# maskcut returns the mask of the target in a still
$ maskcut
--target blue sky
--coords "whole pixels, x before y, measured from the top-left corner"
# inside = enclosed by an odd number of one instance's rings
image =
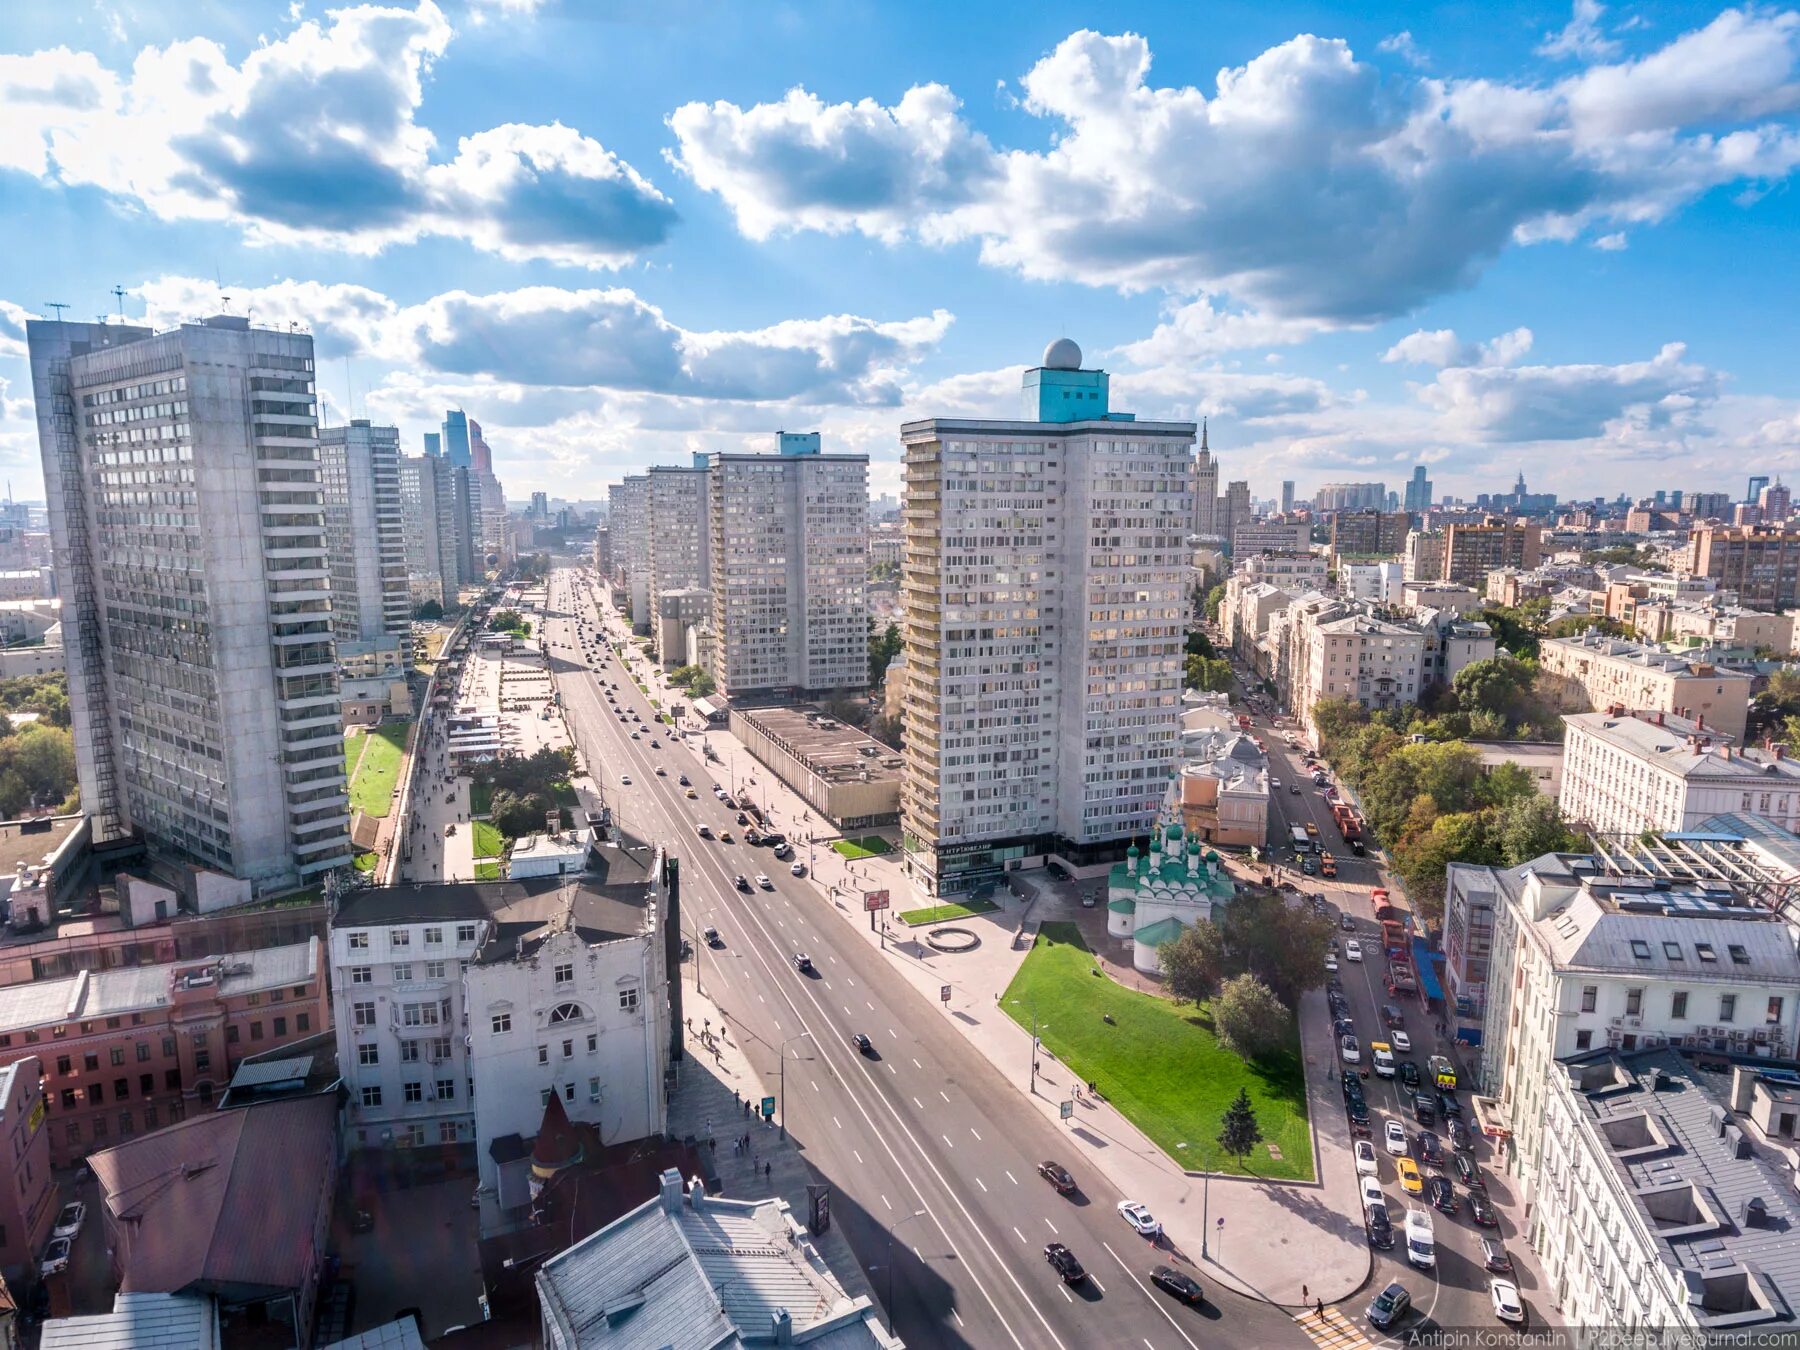
[[[1209,418],[1225,478],[1248,477],[1258,496],[1343,478],[1400,481],[1424,461],[1443,494],[1530,484],[1571,494],[1731,488],[1800,459],[1800,289],[1793,176],[1800,163],[1800,14],[1712,5],[906,5],[517,0],[383,6],[25,1],[10,8],[0,79],[0,463],[21,498],[41,491],[20,324],[55,299],[83,318],[116,309],[161,325],[229,307],[317,334],[326,414],[399,422],[409,444],[458,404],[483,422],[508,490],[593,498],[622,473],[701,449],[758,447],[777,429],[812,428],[874,456],[877,491],[897,486],[897,425],[915,415],[1013,415],[1020,369],[1063,333],[1114,374],[1115,403],[1151,417]]]

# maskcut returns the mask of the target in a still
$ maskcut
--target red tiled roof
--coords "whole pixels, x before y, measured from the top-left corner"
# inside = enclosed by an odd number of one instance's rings
[[[335,1149],[336,1099],[328,1094],[210,1112],[122,1144],[88,1158],[109,1211],[124,1233],[119,1254],[122,1292],[177,1292],[246,1285],[281,1290],[305,1286],[316,1270],[315,1235],[331,1202],[328,1185]]]

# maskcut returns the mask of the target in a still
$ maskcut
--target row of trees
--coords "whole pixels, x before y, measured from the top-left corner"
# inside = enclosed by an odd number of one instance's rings
[[[1229,662],[1220,657],[1204,630],[1194,629],[1187,635],[1184,658],[1185,687],[1214,692],[1229,692],[1234,681]]]
[[[715,692],[716,686],[714,679],[704,668],[696,665],[683,665],[673,670],[668,677],[670,683],[685,690],[691,698],[704,698]]]
[[[1158,949],[1169,990],[1178,1002],[1216,1000],[1233,978],[1250,974],[1279,1001],[1292,1007],[1303,993],[1323,982],[1323,959],[1333,932],[1330,923],[1309,909],[1287,905],[1279,892],[1252,887],[1218,909],[1214,920],[1201,920]]]
[[[1451,862],[1512,866],[1548,852],[1581,848],[1582,838],[1567,828],[1556,802],[1540,794],[1528,771],[1514,763],[1484,767],[1476,750],[1453,740],[1414,741],[1406,728],[1420,724],[1404,710],[1371,713],[1352,700],[1326,699],[1315,706],[1314,715],[1324,750],[1342,780],[1355,790],[1370,830],[1385,845],[1414,905],[1434,924],[1442,920],[1446,865]]]
[[[473,783],[489,792],[489,821],[508,838],[516,839],[543,829],[548,812],[562,810],[556,797],[565,788],[574,768],[574,752],[570,747],[552,748],[544,747],[528,756],[504,755],[473,768]]]

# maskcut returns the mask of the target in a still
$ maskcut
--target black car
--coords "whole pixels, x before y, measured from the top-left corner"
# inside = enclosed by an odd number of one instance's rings
[[[747,877],[742,874],[737,874],[734,879],[734,885],[737,890],[748,893],[753,889]]]
[[[1399,1060],[1397,1068],[1400,1080],[1410,1092],[1417,1092],[1421,1085],[1421,1074],[1416,1064],[1408,1059]]]
[[[1199,1282],[1184,1273],[1163,1264],[1153,1268],[1150,1278],[1152,1283],[1185,1304],[1196,1307],[1204,1305],[1203,1289]]]
[[[690,781],[687,775],[684,773],[678,777],[678,784],[684,787],[691,786]]]
[[[1339,926],[1342,931],[1349,932],[1354,930],[1354,923],[1350,915],[1345,913],[1340,915]]]
[[[703,933],[703,937],[709,947],[717,948],[723,945],[722,937],[717,929],[713,927],[707,927]]]
[[[1454,1166],[1458,1176],[1465,1186],[1471,1189],[1486,1188],[1474,1159],[1468,1153],[1459,1151],[1454,1156]]]
[[[1334,1034],[1340,1038],[1347,1035],[1356,1036],[1356,1028],[1353,1019],[1346,1017],[1340,1017],[1334,1021],[1333,1028]]]
[[[1413,1100],[1413,1107],[1416,1120],[1422,1125],[1432,1125],[1436,1120],[1435,1108],[1431,1097],[1422,1092],[1414,1095]]]
[[[1053,1187],[1060,1194],[1072,1194],[1076,1188],[1075,1180],[1066,1168],[1053,1161],[1046,1160],[1040,1163],[1037,1170]]]
[[[1453,1214],[1457,1212],[1458,1202],[1454,1187],[1448,1178],[1441,1176],[1433,1176],[1426,1180],[1424,1193],[1427,1200],[1435,1209],[1447,1214]]]
[[[1383,1005],[1382,1012],[1383,1020],[1388,1027],[1395,1028],[1404,1026],[1404,1014],[1397,1005]]]
[[[1341,1086],[1345,1097],[1361,1096],[1363,1091],[1361,1081],[1357,1071],[1350,1069],[1346,1069],[1341,1072]]]
[[[1444,1161],[1444,1153],[1438,1136],[1430,1130],[1420,1130],[1416,1136],[1420,1161],[1428,1165],[1441,1166]]]
[[[1498,1226],[1498,1214],[1482,1190],[1470,1190],[1470,1217],[1479,1226],[1493,1228]]]
[[[873,1043],[867,1035],[862,1033],[854,1033],[850,1039],[855,1049],[861,1054],[868,1055],[873,1052]]]
[[[1370,1210],[1365,1226],[1369,1245],[1380,1250],[1391,1250],[1395,1244],[1394,1228],[1384,1208]]]
[[[1055,1268],[1066,1284],[1076,1284],[1086,1279],[1086,1273],[1076,1257],[1063,1243],[1053,1242],[1044,1248],[1047,1261]]]
[[[1446,1120],[1460,1119],[1462,1115],[1462,1109],[1456,1097],[1451,1093],[1440,1091],[1436,1094],[1439,1111]]]
[[[1491,1272],[1504,1274],[1512,1272],[1513,1262],[1498,1237],[1483,1237],[1478,1241],[1484,1268]]]
[[[1366,1311],[1367,1320],[1376,1328],[1385,1330],[1392,1327],[1411,1308],[1411,1297],[1406,1288],[1397,1281],[1386,1286],[1373,1300]]]
[[[1367,1131],[1369,1124],[1369,1113],[1365,1102],[1360,1094],[1350,1099],[1347,1106],[1348,1115],[1353,1125]]]
[[[1472,1133],[1462,1121],[1454,1119],[1449,1122],[1448,1132],[1452,1148],[1463,1151],[1472,1151],[1474,1147],[1474,1137]]]

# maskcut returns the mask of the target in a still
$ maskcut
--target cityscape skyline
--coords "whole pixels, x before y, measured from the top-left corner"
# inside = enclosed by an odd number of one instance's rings
[[[1003,416],[1029,351],[1056,333],[1075,338],[1145,416],[1211,421],[1224,480],[1249,479],[1254,499],[1365,477],[1399,486],[1424,463],[1440,496],[1494,491],[1517,472],[1564,497],[1610,496],[1609,466],[1673,469],[1694,489],[1729,490],[1746,462],[1790,472],[1800,439],[1800,395],[1775,355],[1797,312],[1781,257],[1796,207],[1778,188],[1794,169],[1794,120],[1781,96],[1798,64],[1792,15],[1695,5],[1661,8],[1654,24],[1598,9],[1509,11],[1482,36],[1390,6],[1339,15],[1310,38],[1267,16],[1229,11],[1197,42],[1170,8],[1146,3],[1108,14],[1103,34],[1053,6],[1020,25],[959,13],[966,42],[942,43],[942,15],[840,17],[809,10],[784,51],[742,70],[743,18],[685,32],[679,70],[651,27],[623,21],[604,29],[625,77],[596,92],[579,57],[594,33],[564,4],[435,6],[425,2],[376,27],[370,10],[244,5],[229,31],[177,13],[22,14],[0,63],[0,98],[24,132],[5,155],[12,273],[0,279],[0,460],[20,499],[39,495],[20,326],[26,315],[119,313],[159,329],[225,309],[274,326],[304,323],[320,347],[321,423],[395,424],[409,453],[449,406],[486,417],[503,482],[562,496],[695,451],[763,452],[780,426],[809,426],[870,461],[874,493],[898,491],[901,422],[925,415]],[[1320,184],[1433,230],[1391,254],[1362,223],[1342,239],[1294,156],[1320,134],[1340,137],[1343,182]],[[1064,175],[1092,171],[1108,195],[1148,181],[1168,227],[1104,247]],[[133,81],[175,52],[192,53],[220,93],[156,94],[165,129],[127,115],[152,95]],[[290,101],[329,65],[364,98],[341,126]],[[1469,221],[1452,177],[1466,160],[1495,163],[1494,218]],[[1208,153],[1196,178],[1136,110],[1164,106]],[[1054,239],[1007,225],[1006,192],[1062,223]],[[1258,157],[1232,129],[1249,116],[1294,129]],[[357,116],[393,130],[391,157],[364,153]],[[818,158],[855,150],[868,181],[835,180]],[[1135,149],[1117,171],[1083,158],[1115,134]],[[1528,132],[1538,162],[1506,178],[1505,147]],[[1386,166],[1410,142],[1421,162],[1409,186]],[[1732,72],[1715,86],[1682,84],[1684,67]],[[1348,111],[1328,133],[1308,121],[1335,99]],[[1481,100],[1484,90],[1509,101],[1516,125]]]

